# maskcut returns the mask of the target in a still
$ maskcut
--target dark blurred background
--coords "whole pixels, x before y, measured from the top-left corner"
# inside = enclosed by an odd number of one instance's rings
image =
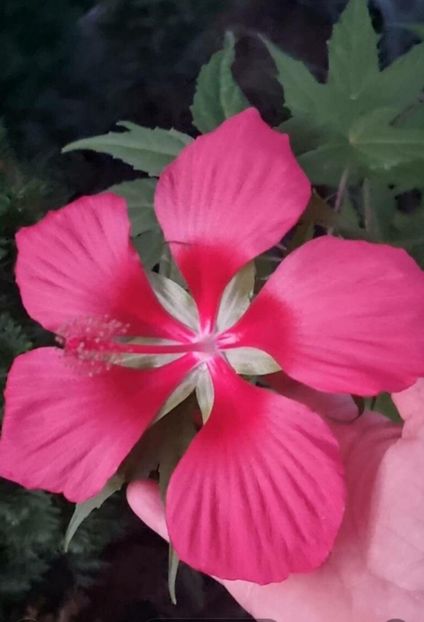
[[[281,114],[281,93],[272,75],[272,64],[257,38],[257,33],[264,33],[288,52],[305,60],[318,75],[325,71],[326,44],[332,24],[345,4],[344,0],[104,0],[97,2],[90,0],[0,0],[0,45],[1,59],[0,84],[0,113],[19,158],[36,161],[38,167],[47,166],[51,177],[66,185],[71,193],[93,192],[122,177],[122,169],[108,158],[84,154],[57,156],[61,147],[74,139],[106,132],[120,119],[129,119],[147,126],[173,127],[193,133],[189,111],[195,80],[201,66],[221,46],[224,30],[233,30],[239,40],[235,72],[243,89],[270,122],[277,122]],[[384,54],[387,60],[397,55],[411,42],[412,36],[402,25],[406,22],[424,19],[424,3],[420,0],[372,0],[375,20],[385,27]]]
[[[326,40],[346,0],[82,0],[0,0],[0,117],[9,146],[0,148],[0,169],[10,168],[9,182],[23,188],[19,199],[20,225],[33,220],[50,205],[59,205],[80,194],[96,192],[134,175],[130,168],[108,157],[87,151],[60,155],[61,147],[76,139],[109,131],[120,118],[148,126],[172,127],[195,135],[189,111],[198,70],[222,44],[224,32],[232,29],[237,39],[236,77],[251,102],[259,108],[266,120],[275,125],[283,119],[282,92],[273,75],[273,64],[256,35],[262,32],[287,52],[304,60],[318,77],[326,75]],[[46,496],[17,498],[16,488],[2,482],[0,491],[0,616],[5,620],[104,622],[142,622],[156,617],[229,618],[247,617],[219,585],[183,567],[177,585],[179,604],[174,609],[167,594],[167,547],[131,514],[122,497],[107,503],[83,534],[72,557],[62,555],[58,546],[71,510]],[[375,26],[383,33],[382,62],[387,63],[407,48],[415,40],[403,24],[424,21],[424,0],[374,0],[371,4]],[[16,333],[10,357],[40,339],[29,330],[28,340],[10,325],[3,335]],[[14,286],[9,277],[13,259],[5,250],[6,271],[0,296],[9,305]],[[8,223],[10,239],[17,222]]]

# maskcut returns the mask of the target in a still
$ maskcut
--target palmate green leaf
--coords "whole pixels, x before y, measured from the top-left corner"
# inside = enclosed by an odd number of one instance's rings
[[[337,187],[346,168],[352,169],[349,179],[352,181],[358,179],[357,171],[356,156],[354,149],[345,137],[339,137],[324,143],[320,146],[299,156],[298,160],[307,175],[315,184],[332,186]]]
[[[381,170],[386,171],[394,167],[418,160],[422,161],[424,166],[424,130],[398,128],[388,125],[374,123],[375,115],[371,114],[359,120],[350,131],[349,138],[351,143],[366,165],[373,171]]]
[[[349,168],[349,185],[360,183],[363,178],[377,175],[387,182],[393,172],[393,183],[400,184],[402,188],[415,186],[422,160],[422,139],[423,119],[416,117],[417,126],[411,121],[408,128],[402,126],[402,120],[408,116],[407,109],[417,104],[417,99],[424,86],[424,43],[417,45],[387,68],[380,72],[378,53],[378,35],[374,32],[366,0],[350,0],[339,21],[335,26],[329,44],[329,71],[327,84],[319,83],[303,63],[290,57],[264,38],[263,40],[277,67],[277,77],[284,89],[285,103],[293,116],[278,129],[290,133],[292,145],[312,183],[337,187],[344,171]]]
[[[117,125],[127,130],[123,132],[110,132],[104,135],[96,136],[75,141],[63,148],[62,152],[67,153],[71,151],[85,149],[107,154],[128,164],[136,170],[146,172],[152,176],[159,175],[163,168],[173,160],[185,146],[192,142],[192,137],[173,129],[167,130],[158,128],[152,129],[139,126],[131,122],[120,121]]]
[[[411,128],[424,129],[424,104],[419,103],[407,110],[401,117],[397,119],[395,123],[396,127]]]
[[[135,236],[147,231],[159,231],[159,225],[156,218],[153,205],[154,195],[157,179],[137,179],[137,180],[120,183],[109,188],[109,191],[121,196],[126,200],[132,227],[132,235]]]
[[[203,133],[213,130],[226,119],[249,107],[249,102],[234,79],[231,68],[235,58],[235,41],[232,33],[226,33],[223,49],[213,54],[208,63],[202,67],[197,80],[196,90],[191,108],[193,123],[198,130]]]
[[[261,37],[271,56],[275,64],[277,71],[277,78],[284,89],[285,104],[294,116],[308,117],[311,119],[321,119],[320,114],[323,110],[322,102],[324,95],[324,85],[320,84],[302,61],[297,60],[285,53],[265,37]]]
[[[401,56],[381,72],[374,84],[370,86],[365,95],[369,100],[370,105],[379,105],[383,106],[388,105],[396,107],[399,114],[406,108],[414,103],[422,92],[424,88],[424,43],[419,43],[411,48],[408,52]]]
[[[366,0],[351,0],[342,14],[338,23],[334,26],[331,38],[329,42],[329,62],[328,83],[330,87],[343,93],[347,100],[359,101],[368,85],[377,79],[379,72],[379,62],[377,48],[379,38],[373,28]]]

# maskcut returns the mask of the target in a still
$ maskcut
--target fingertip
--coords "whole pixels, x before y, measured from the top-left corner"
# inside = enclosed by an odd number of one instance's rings
[[[168,541],[169,539],[165,518],[164,506],[160,494],[158,485],[154,482],[150,481],[134,481],[128,485],[126,494],[128,503],[135,514],[147,525],[162,537]]]

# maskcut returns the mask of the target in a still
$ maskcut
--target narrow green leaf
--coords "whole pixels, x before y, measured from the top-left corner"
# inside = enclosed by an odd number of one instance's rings
[[[117,125],[128,130],[123,132],[111,132],[107,134],[78,140],[64,147],[62,152],[67,153],[74,150],[85,149],[107,154],[123,161],[131,166],[136,170],[144,171],[153,176],[159,174],[165,166],[173,160],[186,145],[192,142],[192,138],[187,135],[173,129],[167,130],[158,128],[152,129],[142,127],[130,122],[119,122]]]
[[[226,119],[249,107],[249,102],[234,79],[231,68],[235,58],[235,41],[232,33],[226,33],[223,49],[213,54],[208,63],[202,67],[198,77],[193,103],[190,109],[193,117],[193,124],[203,133],[213,130]]]
[[[350,0],[333,30],[329,45],[329,64],[328,85],[342,92],[348,100],[358,101],[368,84],[374,82],[379,73],[379,62],[377,50],[378,36],[373,28],[366,0]]]
[[[177,604],[176,593],[175,585],[179,566],[179,559],[175,550],[171,544],[169,544],[168,572],[168,588],[171,601],[175,606]]]
[[[156,179],[137,179],[137,180],[120,183],[109,188],[109,191],[119,195],[126,199],[130,219],[132,227],[132,235],[136,236],[145,231],[159,230],[159,225],[156,218],[153,205],[154,194],[156,185]]]
[[[83,521],[90,515],[92,511],[101,507],[105,501],[121,488],[123,484],[123,477],[116,475],[110,479],[100,493],[99,493],[94,497],[82,503],[76,505],[65,535],[64,542],[64,550],[67,552],[72,539]]]
[[[324,94],[324,86],[318,82],[302,61],[296,60],[281,50],[267,38],[260,37],[267,48],[275,64],[277,71],[277,79],[284,88],[285,104],[290,110],[293,115],[309,116],[313,118],[319,111],[322,98]]]

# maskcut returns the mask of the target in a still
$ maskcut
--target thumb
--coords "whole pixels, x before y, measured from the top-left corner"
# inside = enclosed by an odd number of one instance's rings
[[[130,483],[127,488],[127,500],[134,513],[148,526],[166,540],[169,541],[169,537],[165,519],[165,515],[164,506],[160,494],[158,485],[155,482],[143,480],[145,481],[135,481]]]

